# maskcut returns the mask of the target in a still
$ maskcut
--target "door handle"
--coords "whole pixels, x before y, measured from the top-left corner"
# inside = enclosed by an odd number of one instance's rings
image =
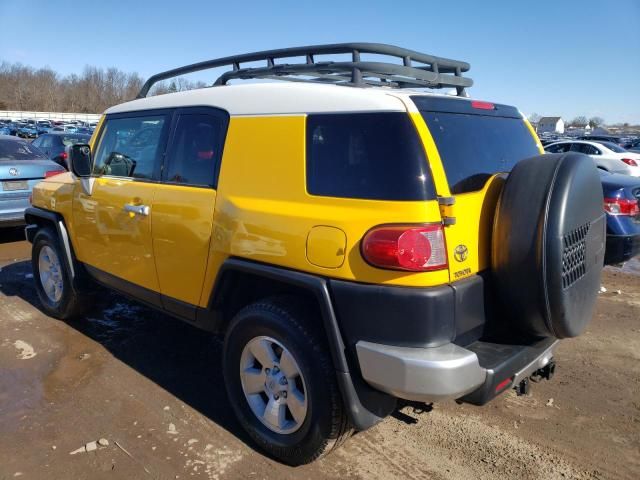
[[[148,216],[150,212],[150,207],[146,205],[141,205],[125,204],[123,209],[127,212],[137,214],[137,215]]]

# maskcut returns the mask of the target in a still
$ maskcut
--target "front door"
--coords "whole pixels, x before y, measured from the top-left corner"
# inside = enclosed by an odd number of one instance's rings
[[[171,116],[166,110],[152,112],[119,114],[106,117],[94,146],[92,178],[88,181],[90,194],[80,187],[76,188],[73,201],[74,233],[76,254],[100,280],[120,289],[130,290],[135,295],[156,303],[159,290],[152,249],[151,226],[151,210],[160,172],[160,167],[166,144]]]
[[[199,107],[176,110],[175,126],[163,167],[162,182],[158,185],[153,202],[151,218],[153,234],[153,245],[160,290],[165,308],[184,317],[192,317],[200,300],[210,246],[216,197],[217,178],[228,120],[228,114],[212,108]]]

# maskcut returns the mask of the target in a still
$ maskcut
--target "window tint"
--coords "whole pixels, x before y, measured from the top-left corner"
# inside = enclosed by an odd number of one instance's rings
[[[211,114],[181,114],[178,120],[174,137],[168,157],[168,162],[164,178],[169,182],[193,185],[215,187],[215,176],[220,160],[226,125],[226,115],[222,114],[217,115]]]
[[[616,153],[625,153],[626,151],[625,149],[616,144],[611,142],[607,142],[603,141],[604,142],[600,142],[601,144],[610,150]]]
[[[445,169],[451,192],[457,194],[474,191],[482,189],[489,178],[496,173],[510,171],[518,161],[540,154],[536,142],[522,119],[473,114],[421,111],[436,144]]]
[[[409,117],[403,113],[361,113],[357,114],[325,114],[309,115],[307,119],[307,189],[310,194],[334,197],[386,200],[422,200],[436,198],[423,148]]]
[[[563,143],[561,144],[553,145],[545,148],[546,151],[550,153],[563,153],[571,150],[572,143]]]
[[[584,154],[591,155],[599,155],[601,152],[595,147],[591,145],[587,144],[578,143],[574,143],[571,149],[572,151],[576,151]]]
[[[161,142],[167,121],[166,115],[153,115],[136,117],[107,119],[94,158],[93,174],[148,179],[154,178],[154,171],[164,146]]]

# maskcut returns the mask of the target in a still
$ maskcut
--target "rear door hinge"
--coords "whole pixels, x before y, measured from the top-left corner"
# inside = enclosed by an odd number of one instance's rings
[[[437,198],[441,215],[443,225],[445,226],[456,225],[456,219],[454,213],[455,197],[451,196],[447,197],[438,196]]]

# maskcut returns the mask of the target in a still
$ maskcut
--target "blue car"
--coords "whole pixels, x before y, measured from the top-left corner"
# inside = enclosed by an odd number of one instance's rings
[[[601,175],[607,224],[607,234],[605,260],[605,264],[615,264],[624,262],[640,253],[640,179],[626,175],[612,174],[602,171]]]
[[[38,135],[38,131],[34,124],[28,124],[18,129],[17,134],[18,137],[25,138],[36,138]]]
[[[57,174],[64,173],[65,169],[49,159],[39,150],[28,142],[12,136],[0,136],[0,227],[24,224],[24,210],[30,206],[29,199],[33,186],[43,179]]]

